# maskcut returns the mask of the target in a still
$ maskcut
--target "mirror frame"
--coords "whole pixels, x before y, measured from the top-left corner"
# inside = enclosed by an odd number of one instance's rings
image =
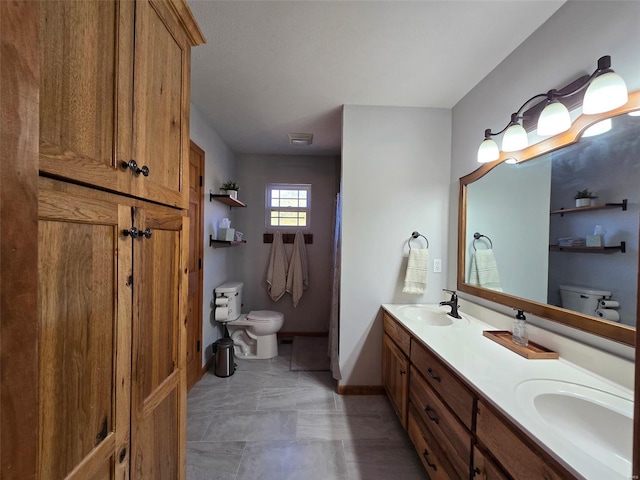
[[[636,328],[607,321],[558,307],[487,289],[466,283],[466,267],[467,233],[466,229],[467,211],[467,186],[481,178],[497,166],[510,158],[515,158],[518,163],[525,162],[575,143],[581,138],[582,132],[592,124],[604,119],[624,114],[640,109],[640,89],[629,94],[628,102],[620,108],[602,114],[588,115],[582,114],[573,123],[569,130],[530,146],[521,151],[506,153],[501,151],[499,159],[492,162],[483,164],[473,172],[459,179],[460,185],[459,197],[457,289],[462,292],[509,307],[522,309],[534,315],[633,347],[636,347]],[[640,287],[636,291],[637,301],[640,305]],[[640,267],[638,267],[638,277],[640,285]]]

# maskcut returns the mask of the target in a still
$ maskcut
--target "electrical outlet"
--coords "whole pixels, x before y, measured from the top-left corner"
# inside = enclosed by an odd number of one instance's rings
[[[440,259],[434,259],[433,264],[433,272],[436,273],[441,273],[442,271],[442,260]]]

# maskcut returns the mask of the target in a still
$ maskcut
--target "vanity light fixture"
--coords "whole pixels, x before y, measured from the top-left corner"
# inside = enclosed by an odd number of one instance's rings
[[[571,126],[571,120],[568,108],[559,101],[586,89],[583,101],[583,113],[588,114],[604,113],[624,105],[629,100],[625,81],[611,69],[611,59],[608,55],[600,58],[595,71],[583,81],[579,81],[575,87],[559,91],[555,89],[550,90],[546,93],[537,94],[527,100],[516,112],[512,114],[509,123],[503,129],[497,132],[493,132],[489,129],[485,130],[484,139],[479,148],[477,159],[480,164],[497,160],[500,156],[500,152],[496,143],[491,137],[503,134],[502,151],[507,152],[515,152],[525,148],[529,145],[526,131],[519,122],[527,117],[523,116],[526,107],[539,98],[546,97],[546,104],[539,116],[537,126],[537,134],[541,136],[555,135],[568,130]]]

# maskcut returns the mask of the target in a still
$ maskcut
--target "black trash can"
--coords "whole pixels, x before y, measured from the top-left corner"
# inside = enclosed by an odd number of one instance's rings
[[[234,341],[230,338],[219,338],[213,345],[213,351],[215,358],[215,363],[214,372],[217,377],[227,377],[233,374],[235,370],[234,355]]]

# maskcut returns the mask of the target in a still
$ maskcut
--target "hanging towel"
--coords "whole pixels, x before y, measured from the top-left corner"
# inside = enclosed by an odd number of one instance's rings
[[[428,249],[424,249],[412,248],[409,252],[407,267],[404,285],[402,292],[404,293],[417,294],[423,294],[427,283],[428,261]]]
[[[304,239],[304,236],[301,231],[296,231],[292,253],[288,270],[286,284],[286,291],[292,295],[293,306],[296,307],[304,291],[308,286],[308,263]]]
[[[273,240],[266,279],[268,292],[270,297],[274,302],[279,300],[286,292],[287,260],[282,235],[279,231],[273,234]]]
[[[485,249],[481,250],[477,250],[471,263],[470,276],[470,283],[496,291],[502,292],[500,278],[494,254],[492,249]]]

